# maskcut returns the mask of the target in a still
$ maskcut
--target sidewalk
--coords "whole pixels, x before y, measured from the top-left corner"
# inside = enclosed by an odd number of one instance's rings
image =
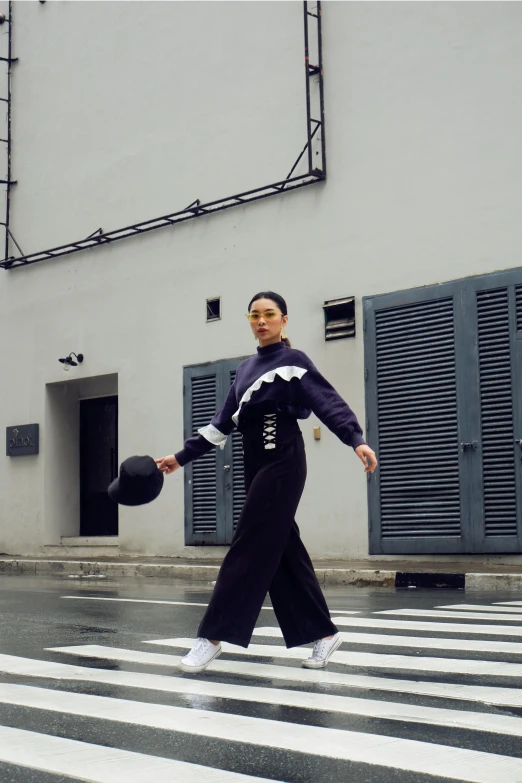
[[[320,583],[324,586],[371,586],[392,588],[413,586],[422,587],[449,587],[470,590],[522,590],[522,557],[520,564],[508,564],[483,560],[464,561],[366,560],[315,560],[314,565]],[[209,583],[216,580],[221,560],[148,557],[136,557],[123,555],[88,558],[2,555],[0,559],[0,574],[20,574],[110,578],[133,577],[179,579],[187,581]]]

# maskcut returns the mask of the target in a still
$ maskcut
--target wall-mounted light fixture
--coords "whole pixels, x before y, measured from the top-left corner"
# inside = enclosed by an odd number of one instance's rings
[[[65,372],[69,372],[71,366],[72,367],[78,366],[78,363],[82,363],[84,358],[83,354],[78,354],[71,352],[67,357],[63,358],[59,358],[59,362],[63,364],[63,368]],[[74,357],[78,360],[76,361],[71,357]]]

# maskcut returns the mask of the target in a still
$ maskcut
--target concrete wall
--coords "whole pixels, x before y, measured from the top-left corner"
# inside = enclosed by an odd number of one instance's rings
[[[41,454],[34,458],[4,460],[0,472],[0,552],[34,553],[75,529],[59,509],[61,498],[54,463],[62,449],[53,424],[60,393],[49,385],[105,375],[118,376],[120,455],[146,452],[158,457],[179,449],[182,439],[182,365],[245,355],[256,348],[243,314],[253,292],[268,287],[282,292],[290,306],[289,334],[343,394],[364,422],[364,368],[361,297],[520,265],[522,182],[522,106],[516,98],[522,86],[521,5],[517,3],[324,3],[324,43],[328,183],[79,254],[0,274],[0,397],[5,425],[34,421],[42,424]],[[18,62],[13,77],[13,158],[12,231],[26,253],[41,249],[179,209],[199,198],[203,201],[282,179],[303,147],[305,130],[301,3],[99,3],[15,3],[13,34]],[[309,478],[298,516],[305,540],[314,557],[361,557],[368,554],[366,484],[359,461],[323,427],[321,441],[313,441],[314,416],[302,425],[309,457]],[[183,474],[170,476],[159,499],[146,509],[120,509],[120,549],[133,553],[199,556],[218,553],[183,546]],[[325,344],[322,308],[324,300],[351,295],[357,298],[357,338]],[[205,323],[205,297],[222,296],[223,320]],[[86,360],[65,377],[57,357],[82,350]],[[66,402],[61,415],[74,416]]]

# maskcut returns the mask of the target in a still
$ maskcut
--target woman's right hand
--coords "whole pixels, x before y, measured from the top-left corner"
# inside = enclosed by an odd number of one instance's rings
[[[160,471],[168,475],[172,473],[176,470],[181,467],[178,462],[174,455],[170,455],[163,458],[156,459],[155,461]]]

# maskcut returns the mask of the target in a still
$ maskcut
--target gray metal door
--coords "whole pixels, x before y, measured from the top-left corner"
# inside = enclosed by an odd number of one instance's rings
[[[229,543],[235,531],[246,496],[245,485],[243,447],[242,436],[236,429],[225,445],[225,453],[229,448],[231,452],[231,457],[230,462],[232,470],[229,477],[228,492],[232,499],[232,507],[227,517],[232,523],[231,528],[227,529],[227,543]],[[230,373],[230,383],[234,382],[235,374],[235,367]]]
[[[522,270],[507,272],[364,299],[367,394],[367,431],[369,441],[377,446],[381,469],[369,479],[370,552],[375,554],[505,552],[522,551],[522,447],[515,442],[522,437],[521,397],[514,393],[522,381]]]
[[[216,448],[194,462],[185,467],[185,545],[221,545],[230,544],[244,499],[243,453],[241,436],[236,431],[227,441],[224,449]],[[235,376],[235,372],[242,359],[233,359],[192,366],[184,368],[184,438],[197,434],[198,429],[208,425],[214,414],[222,405]]]
[[[521,452],[515,441],[521,437],[520,394],[518,393],[521,368],[520,341],[522,336],[517,326],[517,296],[520,312],[522,273],[518,271],[468,280],[464,287],[470,323],[474,326],[470,348],[472,361],[467,396],[468,414],[471,420],[471,447],[466,448],[466,458],[472,466],[472,487],[470,509],[471,521],[472,551],[487,553],[522,552],[522,535]]]

